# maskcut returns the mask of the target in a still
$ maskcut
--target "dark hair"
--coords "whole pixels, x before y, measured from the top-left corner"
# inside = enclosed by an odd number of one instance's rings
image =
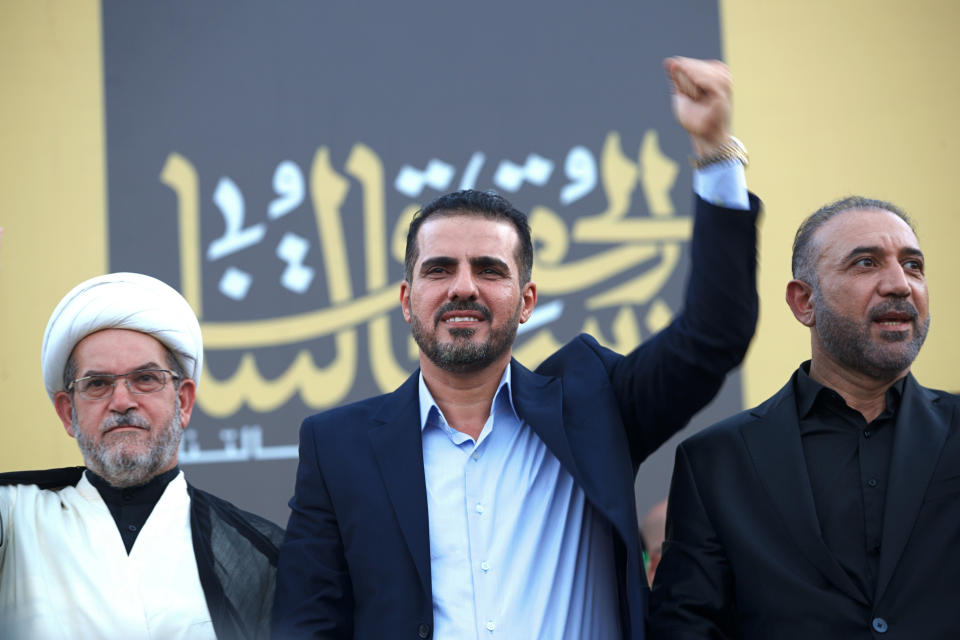
[[[405,255],[405,279],[412,283],[413,271],[419,255],[417,236],[420,227],[428,218],[455,215],[477,215],[488,219],[507,221],[513,224],[517,232],[519,240],[516,255],[520,284],[526,284],[531,278],[533,259],[533,248],[530,229],[526,214],[516,209],[509,201],[492,191],[460,190],[440,197],[427,204],[414,215],[408,230]]]
[[[901,209],[890,202],[858,196],[850,196],[823,206],[804,220],[798,229],[793,243],[792,260],[792,271],[793,277],[812,285],[817,284],[816,263],[817,259],[812,244],[813,236],[822,225],[837,215],[849,211],[867,209],[877,209],[887,211],[901,218],[916,235],[916,230],[910,217]]]

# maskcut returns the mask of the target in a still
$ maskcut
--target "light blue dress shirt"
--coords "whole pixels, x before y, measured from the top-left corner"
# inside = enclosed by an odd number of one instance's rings
[[[733,209],[749,210],[749,200],[745,175],[745,169],[739,161],[731,160],[708,165],[693,172],[693,189],[701,198],[715,205]]]
[[[486,422],[476,440],[449,425],[420,375],[419,398],[428,513],[435,638],[439,640],[495,639],[528,640],[613,640],[621,638],[620,619],[611,527],[586,500],[585,493],[513,407],[509,365],[504,371]],[[698,196],[714,204],[739,209],[749,209],[744,169],[739,162],[714,164],[694,172],[694,188]]]
[[[516,640],[613,640],[621,638],[611,527],[587,502],[583,491],[514,408],[510,388],[510,367],[506,368],[491,407],[490,415],[476,441],[448,424],[420,376],[420,409],[428,512],[435,635],[438,640],[501,638]]]

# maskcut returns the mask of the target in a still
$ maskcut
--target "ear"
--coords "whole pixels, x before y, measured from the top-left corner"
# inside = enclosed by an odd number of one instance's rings
[[[813,290],[812,286],[801,280],[794,279],[788,282],[786,290],[786,301],[797,320],[807,327],[811,327],[815,325],[815,310],[812,302]]]
[[[72,416],[73,400],[70,394],[65,391],[59,391],[54,396],[54,406],[59,418],[60,418],[66,431],[69,436],[74,437],[73,422]]]
[[[410,306],[410,294],[411,286],[405,279],[400,286],[400,302],[403,315],[404,318],[407,323],[411,323],[412,316]]]
[[[196,397],[196,383],[191,378],[186,378],[181,381],[177,391],[180,402],[180,418],[181,426],[184,430],[189,423],[195,403]]]
[[[521,292],[522,302],[522,307],[520,317],[520,322],[525,323],[531,315],[535,307],[537,300],[537,290],[536,283],[530,281],[524,285]]]

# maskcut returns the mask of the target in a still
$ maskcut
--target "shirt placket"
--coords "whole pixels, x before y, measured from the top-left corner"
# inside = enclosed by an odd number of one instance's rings
[[[466,502],[471,572],[474,586],[474,601],[478,638],[494,638],[497,627],[495,604],[496,600],[496,580],[493,563],[490,557],[491,528],[495,505],[493,500],[494,492],[489,489],[491,479],[487,479],[489,442],[492,432],[475,446],[468,459],[465,469]]]
[[[881,551],[882,525],[887,476],[889,461],[883,459],[883,449],[878,440],[890,434],[881,432],[881,429],[889,429],[881,417],[862,429],[859,440],[859,456],[861,485],[860,489],[863,497],[866,553],[870,584],[875,585],[877,568]]]

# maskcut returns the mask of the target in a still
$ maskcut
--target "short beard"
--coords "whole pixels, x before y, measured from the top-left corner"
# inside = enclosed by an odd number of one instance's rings
[[[108,446],[102,439],[97,443],[79,429],[76,408],[72,409],[72,419],[74,434],[86,465],[89,469],[106,480],[112,487],[125,488],[144,484],[153,478],[175,458],[182,435],[179,396],[175,395],[173,416],[167,424],[161,427],[154,440],[148,443],[149,447],[145,452],[128,452],[125,441],[119,440]],[[122,424],[128,424],[144,428],[152,428],[145,418],[131,409],[128,413],[110,416],[101,426],[101,431]]]
[[[814,286],[813,294],[816,322],[815,328],[824,349],[841,363],[876,380],[891,380],[910,367],[917,356],[928,332],[930,321],[929,314],[922,326],[917,324],[918,313],[913,305],[902,299],[890,300],[879,304],[871,309],[866,324],[859,324],[834,312],[824,300],[818,286]],[[915,327],[912,338],[908,339],[910,331],[881,332],[881,340],[887,343],[905,343],[901,350],[885,349],[871,338],[871,328],[873,320],[893,311],[910,314]]]
[[[475,329],[451,329],[450,332],[454,339],[452,343],[440,343],[436,332],[443,314],[452,311],[475,311],[481,313],[487,322],[492,322],[492,315],[488,308],[475,302],[451,302],[442,306],[434,316],[434,333],[428,334],[417,316],[412,317],[412,334],[421,351],[433,364],[446,371],[453,373],[470,373],[482,370],[511,349],[516,337],[522,305],[521,299],[513,316],[500,328],[491,328],[490,336],[485,342],[477,343],[468,340],[475,334]]]

